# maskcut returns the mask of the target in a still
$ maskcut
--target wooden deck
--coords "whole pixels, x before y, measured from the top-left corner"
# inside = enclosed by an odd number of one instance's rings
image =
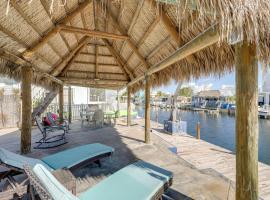
[[[212,169],[219,173],[231,181],[232,184],[235,185],[236,169],[235,159],[235,154],[228,150],[218,146],[214,145],[202,140],[198,140],[192,136],[185,134],[170,136],[172,135],[165,134],[158,131],[153,131],[157,135],[170,145],[177,148],[177,155],[183,159],[190,163],[200,170],[205,170]],[[261,198],[266,199],[270,199],[270,166],[263,163],[259,162],[259,194]],[[153,128],[158,126],[156,123],[152,123]]]
[[[77,192],[79,193],[96,184],[111,174],[125,166],[139,159],[155,164],[173,172],[174,174],[174,179],[173,184],[167,193],[167,195],[174,199],[205,199],[212,200],[234,199],[234,190],[229,181],[212,170],[199,170],[172,152],[167,148],[171,147],[162,139],[154,134],[151,135],[152,140],[152,144],[148,145],[143,143],[144,135],[143,127],[139,125],[127,127],[120,124],[113,127],[107,127],[100,129],[93,130],[88,127],[81,128],[79,123],[73,123],[71,126],[72,129],[68,135],[69,143],[60,147],[44,150],[39,150],[33,149],[31,153],[28,156],[37,158],[76,146],[90,143],[99,142],[111,146],[115,148],[115,153],[112,159],[104,159],[101,169],[94,165],[80,169],[74,173],[77,179]],[[0,134],[0,147],[8,149],[14,152],[18,152],[20,148],[19,145],[19,131],[12,130],[10,133],[6,133]],[[40,136],[39,130],[33,129],[33,142],[38,140]]]

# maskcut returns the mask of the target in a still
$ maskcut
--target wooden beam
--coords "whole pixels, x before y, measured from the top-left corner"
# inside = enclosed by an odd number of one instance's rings
[[[74,33],[83,34],[90,37],[103,38],[107,39],[120,40],[124,40],[128,39],[128,36],[115,34],[114,33],[110,33],[99,31],[87,29],[75,27],[63,25],[60,25],[58,26],[61,32]]]
[[[258,62],[256,56],[256,48],[255,44],[251,44],[245,40],[244,41],[236,45],[235,57],[236,77],[236,152],[236,186],[235,199],[244,199],[255,200],[259,199],[258,194],[258,108],[257,104],[258,100]]]
[[[127,101],[127,126],[130,126],[131,124],[131,89],[129,86],[127,89],[127,98],[128,96]]]
[[[16,0],[11,0],[10,2],[11,4],[15,9],[27,23],[41,38],[41,31],[37,25],[33,23],[31,19],[28,17],[17,3]],[[51,48],[56,54],[57,56],[61,58],[61,54],[56,50],[52,44],[48,42],[48,44]]]
[[[160,62],[154,65],[144,73],[147,75],[150,75],[163,69],[187,57],[188,56],[216,43],[219,41],[219,34],[217,30],[215,25],[210,27],[205,31],[186,44],[182,47],[177,50],[172,54],[168,57],[164,59]],[[137,77],[126,86],[130,86],[144,79],[144,75]]]
[[[59,119],[60,123],[63,123],[64,118],[63,117],[63,112],[64,98],[64,93],[63,95],[64,91],[63,86],[60,86],[59,89],[58,98],[59,96]]]
[[[176,26],[175,26],[173,21],[169,18],[166,12],[163,8],[163,5],[160,5],[159,8],[159,16],[166,29],[175,43],[180,47],[183,45],[183,42],[178,31]],[[148,0],[148,3],[154,7],[158,8],[157,4],[155,0]],[[195,59],[193,55],[191,55],[186,58],[190,63],[196,62],[195,61]]]
[[[130,34],[137,21],[142,8],[145,0],[140,0],[142,1],[138,1],[137,7],[132,19],[131,23],[127,32],[127,35],[131,35]],[[125,40],[120,50],[120,54],[122,54],[122,52],[126,44],[126,42]]]
[[[130,79],[133,80],[134,78],[133,74],[132,74],[128,68],[128,67],[125,63],[122,58],[110,44],[108,40],[104,39],[103,40],[103,41],[107,47],[110,52],[113,56],[118,64],[121,68],[124,73],[127,74]]]
[[[35,72],[40,74],[40,75],[49,79],[61,85],[63,84],[63,82],[51,75],[47,73],[40,71],[38,67],[22,58],[13,54],[10,52],[1,48],[0,49],[0,57],[7,60],[19,65],[23,67],[26,66],[31,67]]]
[[[76,52],[72,58],[66,65],[61,72],[60,76],[61,75],[62,75],[68,71],[73,63],[74,63],[76,59],[79,55],[80,53],[86,45],[85,44],[81,46]]]
[[[75,61],[72,63],[76,64],[80,64],[91,65],[95,66],[96,69],[96,62],[81,61]],[[120,67],[118,65],[114,64],[99,63],[98,64],[99,66],[112,67]]]
[[[57,77],[65,83],[73,82],[80,83],[91,84],[95,84],[99,83],[97,84],[119,85],[123,85],[127,83],[127,81],[123,80],[119,80],[103,79],[97,80],[86,78],[80,78],[64,77]]]
[[[93,84],[79,83],[74,83],[70,82],[69,85],[77,86],[82,87],[95,88],[108,89],[113,90],[117,90],[122,86],[117,85],[113,86],[115,85],[98,84],[97,86],[97,84]]]
[[[45,35],[31,47],[24,52],[23,55],[24,58],[29,59],[31,58],[33,53],[43,46],[45,44],[54,36],[59,32],[59,27],[57,26],[55,28],[54,26],[51,30],[50,29],[46,35]],[[71,19],[72,19],[86,7],[91,1],[92,0],[85,0],[83,3],[79,4],[79,6],[73,11],[67,14],[67,16],[59,21],[58,23],[57,21],[57,25],[64,24],[68,23]]]
[[[94,79],[95,72],[84,71],[74,70],[69,70],[66,72],[73,74],[83,74],[89,76],[87,75],[91,76],[92,76],[92,74]],[[100,77],[101,76],[105,75],[104,76],[108,75],[106,76],[119,75],[124,76],[126,75],[122,73],[118,73],[104,72],[99,72]]]
[[[51,18],[51,20],[55,28],[55,26],[56,20],[53,15],[50,14],[49,9],[50,9],[47,1],[45,0],[40,0],[41,3],[44,9],[47,14],[48,18]],[[68,50],[70,51],[70,47],[66,39],[63,34],[59,33],[61,34],[59,34],[61,38],[65,44]]]
[[[56,64],[53,68],[53,69],[50,74],[54,76],[58,76],[73,57],[81,48],[83,46],[87,44],[88,43],[88,39],[89,38],[85,37],[84,38],[83,37],[79,43],[79,45],[72,49],[72,51],[67,55],[63,58],[61,62]]]
[[[152,32],[155,27],[156,27],[160,20],[160,17],[158,17],[154,20],[153,24],[152,22],[151,24],[143,36],[138,43],[138,50],[141,46]],[[134,54],[133,50],[127,59],[127,64],[128,62],[132,56],[133,54],[134,56]]]
[[[98,46],[96,46],[95,49],[95,78],[98,78]]]
[[[93,56],[95,56],[95,54],[93,53],[84,52],[80,52],[80,55]],[[100,54],[97,56],[102,57],[113,58],[113,56],[111,55],[104,54]],[[100,46],[98,45],[97,45],[98,47]]]
[[[150,122],[150,107],[151,109],[150,104],[150,83],[149,76],[146,76],[145,79],[145,143],[148,144],[150,143],[150,131],[151,127]]]
[[[111,21],[116,29],[123,35],[128,35],[125,29],[118,24],[120,23],[118,23],[116,18],[114,17],[110,7],[108,5],[107,7],[107,11],[109,14],[110,19],[111,17]],[[149,64],[147,63],[145,59],[141,54],[135,44],[130,38],[129,40],[127,40],[128,45],[129,45],[137,56],[146,67],[147,68],[149,68]]]
[[[32,109],[32,103],[31,88],[32,76],[33,72],[31,68],[29,67],[22,67],[21,70],[21,89],[22,109],[21,118],[23,123],[21,125],[21,152],[22,154],[26,154],[30,152],[31,150],[31,140],[32,120],[32,115],[31,117]]]

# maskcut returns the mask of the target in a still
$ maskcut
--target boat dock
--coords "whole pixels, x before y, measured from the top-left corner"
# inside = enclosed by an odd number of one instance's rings
[[[226,149],[207,142],[203,140],[199,140],[194,137],[187,134],[169,135],[161,132],[162,126],[152,121],[153,132],[165,141],[176,151],[177,155],[197,168],[202,171],[213,171],[229,180],[231,184],[229,186],[235,188],[236,168],[236,158],[235,153]],[[260,162],[258,163],[259,179],[259,196],[263,199],[270,199],[270,166],[266,164]]]

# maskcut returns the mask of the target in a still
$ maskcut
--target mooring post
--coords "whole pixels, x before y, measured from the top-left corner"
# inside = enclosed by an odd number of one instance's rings
[[[197,129],[197,139],[200,140],[200,122],[198,122],[196,127]]]

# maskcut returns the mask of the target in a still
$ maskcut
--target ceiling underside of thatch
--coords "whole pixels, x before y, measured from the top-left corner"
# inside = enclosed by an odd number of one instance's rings
[[[162,4],[156,6],[153,0],[89,1],[90,3],[74,15],[73,19],[61,25],[109,33],[114,36],[125,36],[125,39],[115,39],[96,37],[76,32],[61,30],[56,32],[42,45],[29,56],[25,52],[35,46],[67,16],[67,13],[72,13],[87,1],[73,0],[64,1],[60,0],[19,0],[11,0],[7,14],[7,1],[0,1],[0,47],[16,56],[23,57],[42,71],[55,76],[67,84],[116,89],[122,87],[131,80],[144,74],[147,69],[173,53],[178,48],[190,41],[210,26],[217,22],[212,18],[191,9],[186,12],[182,12],[178,5]],[[186,80],[190,78],[197,78],[203,75],[219,75],[232,69],[234,58],[234,50],[228,43],[224,41],[204,49],[188,57],[157,73],[151,77],[153,87],[168,83],[172,78],[176,80]],[[172,28],[178,33],[178,38],[174,37],[166,25],[163,16],[170,21]],[[3,74],[10,75],[12,70],[3,70],[7,67],[11,67],[2,63],[0,69]],[[142,82],[134,85],[135,89],[142,87]],[[114,24],[113,19],[115,19],[118,25]]]

